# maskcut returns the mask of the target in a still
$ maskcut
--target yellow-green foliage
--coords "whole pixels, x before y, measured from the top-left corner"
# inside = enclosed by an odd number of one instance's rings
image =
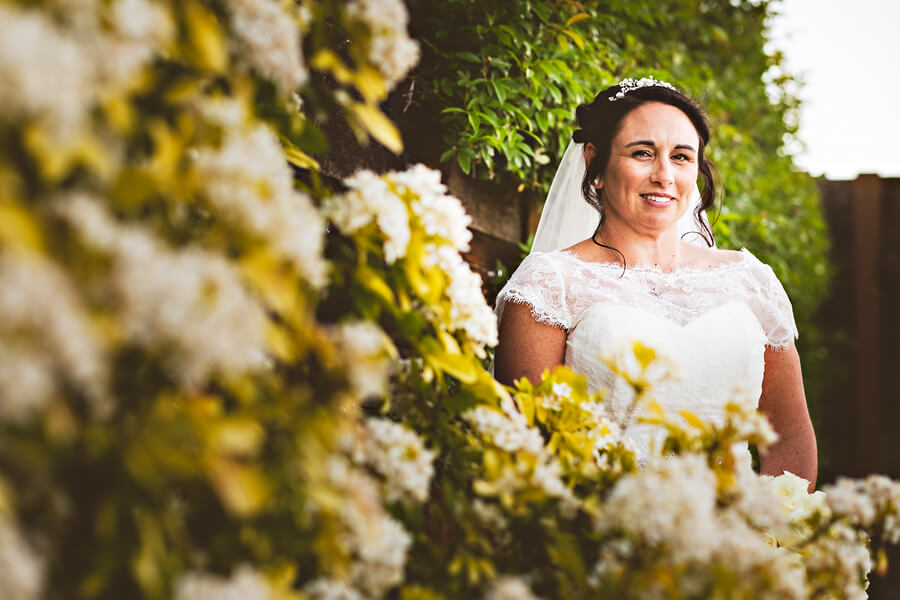
[[[765,421],[736,404],[718,425],[687,415],[648,414],[669,430],[665,448],[677,455],[639,471],[624,426],[604,416],[602,394],[590,394],[584,378],[562,367],[510,390],[495,382],[482,363],[498,332],[477,278],[459,256],[469,243],[468,219],[433,171],[421,166],[394,174],[357,173],[339,194],[319,186],[315,157],[324,144],[314,118],[349,119],[356,134],[399,149],[398,135],[377,104],[414,63],[418,48],[405,32],[406,8],[394,0],[361,0],[345,3],[278,0],[49,0],[0,4],[0,494],[0,596],[7,598],[404,598],[521,597],[642,597],[649,593],[696,597],[802,597],[859,594],[870,552],[900,537],[895,517],[900,500],[897,484],[879,478],[839,485],[829,505],[790,480],[782,502],[763,479],[740,481],[727,449],[739,441],[766,442]],[[654,351],[638,344],[626,349],[640,369],[620,372],[638,396],[631,417],[651,400]],[[296,185],[289,162],[306,173],[310,186]]]

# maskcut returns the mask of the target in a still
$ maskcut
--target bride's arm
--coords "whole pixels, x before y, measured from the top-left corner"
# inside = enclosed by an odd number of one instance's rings
[[[499,331],[499,342],[495,353],[494,372],[497,380],[507,385],[512,385],[515,380],[524,377],[535,383],[539,381],[542,373],[546,369],[563,364],[565,352],[566,333],[564,329],[537,321],[533,316],[529,305],[508,301],[504,308]]]
[[[779,441],[760,454],[761,474],[779,476],[786,470],[810,481],[810,492],[815,488],[817,473],[817,448],[815,436],[808,412],[803,385],[799,358],[796,348],[792,345],[788,350],[775,351],[767,346],[765,354],[765,371],[759,408],[769,419],[779,437]]]

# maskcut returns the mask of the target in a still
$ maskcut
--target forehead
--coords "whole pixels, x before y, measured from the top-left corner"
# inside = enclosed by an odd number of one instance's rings
[[[699,136],[692,122],[681,110],[671,105],[659,102],[648,102],[635,109],[625,116],[620,124],[620,128],[614,139],[614,143],[626,144],[638,140],[647,140],[675,144],[690,144],[696,148],[699,142]]]

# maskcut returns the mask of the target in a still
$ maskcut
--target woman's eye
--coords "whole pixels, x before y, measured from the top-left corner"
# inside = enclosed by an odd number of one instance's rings
[[[689,162],[691,161],[691,157],[685,154],[680,153],[673,156],[673,159],[678,161],[685,162]]]
[[[633,158],[634,157],[647,157],[651,156],[650,152],[646,150],[637,150],[632,153]]]

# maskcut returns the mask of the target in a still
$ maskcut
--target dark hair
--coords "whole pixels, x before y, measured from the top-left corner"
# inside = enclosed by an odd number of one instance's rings
[[[699,213],[713,206],[716,195],[716,186],[712,165],[705,155],[705,147],[709,140],[710,132],[707,117],[698,104],[677,90],[662,86],[645,86],[629,91],[614,101],[610,101],[622,88],[617,84],[602,91],[589,103],[579,105],[575,112],[579,128],[573,134],[572,139],[577,143],[591,143],[596,147],[596,151],[586,170],[582,185],[584,199],[600,213],[600,226],[604,220],[604,211],[599,193],[593,184],[595,178],[604,174],[610,158],[612,140],[619,130],[626,115],[646,102],[660,102],[679,108],[694,125],[699,137],[698,160],[698,171],[704,182],[700,203],[695,214],[704,231],[699,232],[709,246],[714,245],[713,233],[703,220],[699,218]]]

